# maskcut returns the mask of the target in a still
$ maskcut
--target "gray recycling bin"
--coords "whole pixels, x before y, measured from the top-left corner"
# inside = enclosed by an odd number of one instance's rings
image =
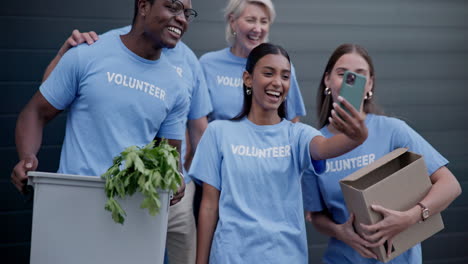
[[[124,225],[115,223],[111,217],[111,213],[105,210],[104,206],[107,199],[104,192],[104,181],[100,177],[71,175],[39,172],[28,172],[29,183],[34,186],[34,200],[30,264],[91,264],[95,263],[104,264],[127,264],[131,263],[148,264],[163,264],[167,228],[170,193],[166,191],[160,191],[161,210],[156,216],[151,216],[146,209],[141,209],[140,204],[143,198],[139,193],[118,202],[127,213]]]

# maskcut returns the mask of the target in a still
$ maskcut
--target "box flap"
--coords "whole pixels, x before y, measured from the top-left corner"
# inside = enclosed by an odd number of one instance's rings
[[[408,148],[398,148],[382,157],[370,164],[360,169],[349,175],[341,180],[339,181],[344,183],[347,182],[351,182],[356,180],[378,168],[387,163],[402,155],[403,154],[408,151]]]

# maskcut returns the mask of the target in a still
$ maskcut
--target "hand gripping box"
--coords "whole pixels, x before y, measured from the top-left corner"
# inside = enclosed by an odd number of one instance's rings
[[[167,230],[170,193],[166,191],[159,191],[161,205],[160,212],[155,216],[151,216],[146,209],[141,209],[140,204],[143,198],[140,193],[119,201],[122,207],[126,212],[126,217],[123,225],[114,222],[109,211],[104,209],[107,198],[104,191],[105,181],[99,177],[37,172],[28,172],[30,182],[34,187],[33,215],[30,264],[65,263],[69,264],[118,263],[124,264],[133,263],[162,264],[163,262]]]
[[[399,148],[341,180],[340,184],[348,210],[356,215],[354,225],[358,233],[362,232],[359,223],[370,224],[374,224],[381,220],[382,216],[371,209],[371,205],[376,204],[392,210],[404,211],[413,207],[424,198],[429,191],[432,185],[422,156],[408,151],[404,148]],[[427,220],[411,226],[406,230],[396,236],[393,243],[392,253],[387,258],[386,251],[386,244],[371,250],[377,255],[379,260],[383,262],[387,262],[415,245],[431,236],[444,228],[440,213],[430,216]]]

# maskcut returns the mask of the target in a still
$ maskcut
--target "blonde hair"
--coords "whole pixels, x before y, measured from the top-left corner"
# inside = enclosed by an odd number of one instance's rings
[[[234,33],[230,25],[229,21],[231,14],[235,20],[240,17],[245,8],[247,4],[258,4],[266,7],[268,13],[269,19],[269,24],[271,25],[276,17],[276,13],[273,4],[271,0],[229,0],[228,4],[224,10],[224,14],[226,25],[225,35],[227,43],[232,46],[234,43],[235,38]],[[268,35],[265,40],[268,41]]]

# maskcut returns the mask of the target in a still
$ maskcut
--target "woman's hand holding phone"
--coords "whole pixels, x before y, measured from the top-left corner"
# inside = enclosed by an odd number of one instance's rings
[[[368,135],[368,131],[365,122],[365,114],[357,111],[355,107],[351,105],[351,103],[341,96],[337,97],[339,102],[343,107],[336,103],[333,103],[333,108],[329,122],[334,128],[348,136],[352,140],[357,142],[360,144],[366,140]]]

